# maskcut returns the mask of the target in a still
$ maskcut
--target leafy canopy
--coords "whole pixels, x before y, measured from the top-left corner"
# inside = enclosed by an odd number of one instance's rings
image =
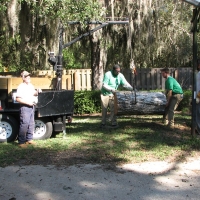
[[[103,14],[105,9],[103,7],[99,5],[99,1],[93,0],[36,0],[18,0],[22,3],[26,3],[32,8],[32,12],[38,14],[43,17],[48,17],[54,19],[59,19],[64,22],[72,20],[74,21],[75,20],[83,23],[86,19],[94,19],[98,18]]]

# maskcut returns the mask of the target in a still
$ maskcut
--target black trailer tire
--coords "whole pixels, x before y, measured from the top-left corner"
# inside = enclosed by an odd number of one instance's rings
[[[36,140],[44,140],[50,138],[52,134],[53,130],[52,122],[47,118],[36,118],[35,121],[35,130],[33,135],[33,139]]]
[[[13,117],[9,115],[5,114],[1,114],[3,115],[0,115],[0,142],[11,142],[15,140],[16,140],[19,130],[19,124],[17,120]]]

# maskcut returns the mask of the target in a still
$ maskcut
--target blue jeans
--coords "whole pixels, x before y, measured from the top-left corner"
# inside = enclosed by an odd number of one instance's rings
[[[19,144],[27,143],[25,142],[33,139],[34,128],[35,124],[34,119],[34,107],[32,106],[21,105],[20,110],[20,125],[18,139]]]

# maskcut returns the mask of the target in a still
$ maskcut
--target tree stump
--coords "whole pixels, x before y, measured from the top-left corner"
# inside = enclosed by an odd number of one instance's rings
[[[116,92],[114,97],[115,109],[115,114],[118,115],[137,114],[160,114],[160,115],[164,114],[165,106],[167,102],[166,97],[162,92],[155,92],[143,91],[139,92],[129,91],[120,91]]]

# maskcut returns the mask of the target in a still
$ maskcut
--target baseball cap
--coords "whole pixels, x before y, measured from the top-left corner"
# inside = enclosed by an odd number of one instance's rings
[[[30,75],[30,73],[26,71],[23,71],[21,74],[22,77],[25,77]]]

